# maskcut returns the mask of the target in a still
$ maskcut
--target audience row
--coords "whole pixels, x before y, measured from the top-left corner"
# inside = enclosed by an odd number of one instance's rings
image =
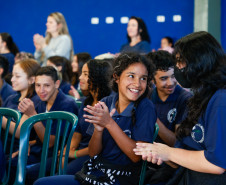
[[[73,44],[67,28],[66,22],[62,14],[57,12],[49,15],[47,21],[47,33],[46,38],[38,34],[34,34],[34,44],[36,48],[35,59],[28,55],[12,64],[12,71],[10,71],[10,63],[4,56],[0,56],[0,90],[2,106],[18,110],[23,115],[17,129],[9,184],[13,184],[17,166],[20,129],[24,121],[37,114],[52,111],[68,111],[78,116],[79,121],[72,139],[69,154],[69,163],[67,167],[67,175],[42,178],[37,181],[42,143],[46,125],[43,121],[36,124],[30,138],[30,150],[28,156],[28,163],[33,165],[27,169],[26,180],[27,184],[76,184],[138,184],[142,163],[142,159],[150,162],[145,181],[146,184],[168,183],[177,184],[213,184],[217,181],[220,185],[225,183],[226,173],[225,149],[223,147],[226,140],[224,133],[226,129],[225,125],[226,95],[225,85],[226,81],[225,70],[226,56],[220,44],[208,32],[197,32],[186,36],[177,41],[174,49],[168,49],[174,45],[168,36],[162,39],[162,48],[157,51],[150,52],[149,44],[150,40],[144,23],[141,18],[131,17],[128,24],[128,44],[122,46],[121,53],[113,56],[114,59],[92,59],[88,53],[80,53],[73,56]],[[48,163],[51,163],[51,157],[52,147],[54,143],[56,129],[54,126],[50,135],[49,156]],[[156,122],[159,127],[158,137],[152,145],[152,141]],[[12,134],[16,124],[11,120],[10,133]],[[7,118],[3,118],[2,131],[6,126]],[[79,100],[82,104],[79,109],[75,100]],[[170,46],[165,46],[167,40]]]

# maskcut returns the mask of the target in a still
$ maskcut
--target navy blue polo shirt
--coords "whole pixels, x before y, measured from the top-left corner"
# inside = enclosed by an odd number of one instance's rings
[[[129,43],[122,45],[121,49],[120,50],[121,53],[129,52],[133,52],[143,54],[147,53],[151,51],[150,44],[150,43],[144,40],[145,41],[142,41],[133,46],[130,46],[130,43]]]
[[[208,104],[205,112],[201,118],[199,119],[197,124],[193,128],[190,136],[185,137],[182,141],[178,141],[176,144],[177,147],[200,151],[200,150],[204,150],[204,154],[207,160],[212,163],[222,168],[226,169],[226,131],[226,89],[219,90],[213,95]]]
[[[17,93],[10,96],[6,99],[2,107],[5,107],[13,109],[19,111],[18,108],[19,103],[20,103],[19,99],[21,96],[20,92],[17,92]],[[33,101],[35,107],[37,106],[40,100],[39,96],[35,94],[31,97],[33,98],[29,98]],[[22,112],[21,114],[23,114]]]
[[[164,102],[160,99],[158,95],[157,88],[155,87],[152,92],[150,98],[154,104],[157,112],[157,115],[161,122],[170,130],[174,132],[175,130],[175,125],[180,123],[183,119],[184,114],[186,109],[186,105],[188,100],[192,95],[191,93],[185,90],[178,85],[175,88],[174,92],[168,96],[168,98]]]
[[[92,136],[94,129],[94,128],[93,124],[86,122],[84,117],[82,116],[85,114],[89,114],[89,113],[83,110],[85,106],[84,105],[84,101],[80,108],[78,118],[78,122],[75,132],[77,132],[81,134],[82,136],[82,138],[79,144],[79,145],[78,149],[82,149],[88,147],[89,142]]]
[[[3,105],[5,100],[11,95],[16,94],[16,91],[13,90],[11,85],[10,85],[6,82],[4,81],[6,80],[3,80],[3,84],[1,89],[0,90],[0,94],[2,101],[2,105]]]
[[[54,103],[49,111],[49,112],[54,111],[65,111],[73,113],[76,115],[78,115],[78,109],[76,103],[73,98],[70,97],[65,95],[60,89],[54,102]],[[42,144],[37,135],[36,140],[36,144],[31,147],[31,153],[39,155],[41,152],[42,148]],[[39,113],[37,114],[46,112],[46,110],[47,102],[42,101],[41,100],[36,108],[36,112]],[[55,135],[57,126],[57,121],[55,120],[54,119],[51,130],[51,135]],[[64,128],[64,126],[66,122],[64,120],[62,123],[62,128]],[[42,122],[43,125],[46,126],[46,122]],[[63,133],[63,129],[60,129],[62,130],[61,134]]]
[[[134,107],[134,103],[132,102],[128,105],[124,111],[120,114],[116,111],[112,117],[113,119],[119,126],[127,136],[136,141],[152,142],[154,131],[156,120],[157,118],[155,109],[153,103],[149,99],[145,98],[139,103],[135,113],[136,117],[136,121],[135,125],[132,125],[132,116],[131,112]],[[102,157],[112,162],[112,163],[124,165],[132,163],[132,161],[123,153],[114,140],[111,136],[107,129],[104,129],[102,139],[103,149],[101,153]],[[109,96],[100,101],[105,102],[110,112],[114,108],[116,108],[115,105],[118,99],[118,93],[113,96]]]
[[[62,81],[60,84],[59,90],[60,89],[61,89],[63,93],[68,95],[71,88],[71,84],[65,81]]]

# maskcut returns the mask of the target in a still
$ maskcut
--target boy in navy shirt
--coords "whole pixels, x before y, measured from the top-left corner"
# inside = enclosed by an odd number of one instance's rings
[[[151,92],[150,98],[155,105],[158,117],[157,122],[159,126],[159,131],[157,141],[164,143],[170,146],[174,146],[176,140],[175,131],[178,125],[182,120],[186,107],[187,100],[191,97],[191,94],[179,86],[174,76],[174,62],[171,54],[166,51],[156,51],[158,52],[149,53],[148,58],[154,63],[155,67],[154,82],[156,87]]]
[[[176,129],[179,125],[183,118],[186,108],[187,101],[191,96],[191,94],[178,85],[176,80],[174,76],[174,62],[173,58],[169,52],[165,51],[158,51],[156,52],[152,52],[147,55],[152,62],[155,66],[154,81],[155,86],[151,93],[149,97],[155,105],[157,113],[157,124],[159,125],[159,129],[158,136],[155,141],[160,142],[166,144],[173,147],[176,141],[176,137],[175,133]],[[169,166],[164,164],[164,165],[159,166],[149,163],[149,169],[146,174],[146,178],[145,183],[155,184],[161,182],[165,182],[174,174],[175,170]]]
[[[4,57],[0,55],[0,92],[1,100],[1,104],[2,106],[7,97],[11,95],[17,93],[12,89],[11,85],[10,85],[6,82],[5,82],[4,78],[8,72],[9,67],[9,63],[7,59]]]
[[[55,68],[51,66],[41,67],[36,74],[35,81],[35,89],[37,94],[41,100],[38,104],[39,105],[35,105],[30,99],[26,98],[21,101],[18,108],[24,114],[21,119],[23,122],[30,117],[40,113],[48,112],[53,111],[65,111],[73,113],[77,115],[78,113],[78,109],[75,101],[71,98],[65,95],[62,91],[58,89],[60,85],[60,81],[58,78],[57,72]],[[39,163],[41,159],[42,142],[44,138],[46,122],[39,122],[34,125],[34,129],[37,135],[36,140],[30,142],[30,152],[28,158],[27,164]],[[53,124],[50,137],[49,146],[49,150],[48,154],[51,155],[52,151],[51,149],[54,144],[56,128],[56,124]],[[35,171],[34,169],[31,168],[27,170],[27,177],[29,174],[29,170],[37,172],[35,167]],[[16,158],[14,160],[18,161]],[[37,174],[32,174],[35,175]]]

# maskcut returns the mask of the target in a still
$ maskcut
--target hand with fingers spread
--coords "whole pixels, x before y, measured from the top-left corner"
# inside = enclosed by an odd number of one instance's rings
[[[76,98],[76,99],[80,99],[80,95],[76,89],[75,90],[74,86],[71,86],[71,90],[69,91],[69,95],[70,94]]]
[[[30,117],[37,114],[35,109],[34,104],[32,100],[27,98],[25,98],[19,103],[18,108],[18,110],[23,113]]]
[[[148,160],[146,161],[151,162],[159,165],[163,163],[161,162],[169,161],[170,147],[164,144],[158,143],[151,144],[149,143],[136,143],[137,146],[136,147],[134,150],[135,154],[138,155],[142,155],[143,160]]]
[[[108,108],[103,102],[99,102],[94,106],[93,107],[88,105],[84,110],[91,114],[91,115],[84,114],[85,119],[85,121],[92,123],[98,131],[102,131],[109,123],[110,125],[112,120],[113,122],[113,119],[111,118],[115,111],[115,109],[112,110],[110,114]]]

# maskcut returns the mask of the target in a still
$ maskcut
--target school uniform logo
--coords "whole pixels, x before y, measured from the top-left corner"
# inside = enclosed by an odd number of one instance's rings
[[[130,138],[131,138],[131,131],[129,130],[124,130],[123,132]]]
[[[167,118],[170,124],[171,123],[175,120],[177,114],[177,110],[178,109],[174,108],[170,110],[167,115]]]
[[[203,143],[204,139],[204,127],[200,124],[196,124],[192,129],[191,135],[194,141],[198,143]]]

